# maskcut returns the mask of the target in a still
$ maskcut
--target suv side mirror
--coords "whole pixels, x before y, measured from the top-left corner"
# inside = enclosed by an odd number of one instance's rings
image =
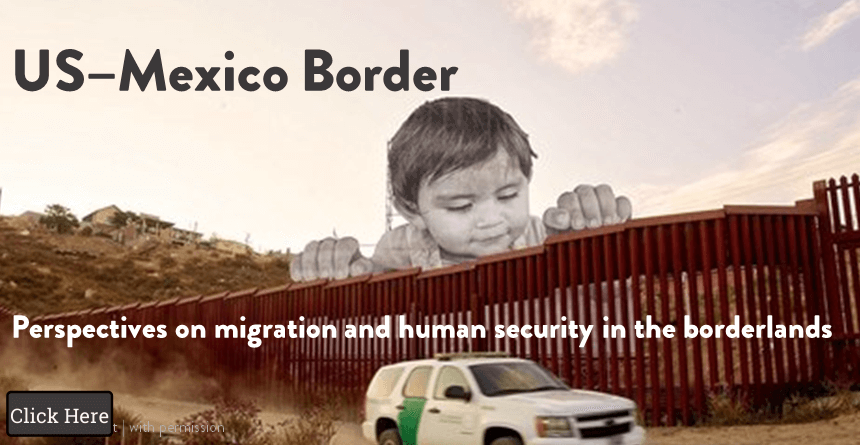
[[[452,385],[446,389],[444,394],[446,398],[451,399],[461,399],[468,403],[471,399],[471,393],[465,390],[462,386],[456,385]]]

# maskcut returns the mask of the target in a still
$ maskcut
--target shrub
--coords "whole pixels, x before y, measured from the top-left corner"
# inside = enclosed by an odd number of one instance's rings
[[[340,407],[333,403],[327,402],[308,406],[301,410],[298,415],[279,424],[279,430],[273,436],[271,441],[272,445],[327,445],[336,433],[337,427],[336,423],[341,420]]]
[[[782,424],[803,423],[831,419],[841,415],[860,411],[860,394],[853,393],[849,389],[837,387],[829,383],[824,383],[823,386],[826,391],[822,397],[810,398],[797,393],[793,394],[778,406],[766,406],[757,410],[751,409],[729,395],[723,393],[711,395],[708,402],[709,410],[709,416],[702,425],[717,426],[726,426],[760,424]]]
[[[182,443],[186,445],[219,445],[226,444],[263,445],[267,443],[268,437],[261,421],[258,417],[260,410],[253,402],[248,402],[232,399],[221,399],[215,405],[213,409],[194,414],[178,423],[185,425],[191,425],[198,428],[191,428],[180,435]]]
[[[69,233],[79,226],[79,222],[76,216],[67,208],[58,204],[54,204],[46,207],[45,211],[45,215],[40,218],[40,223],[51,229],[56,231],[61,234]]]
[[[860,394],[855,394],[847,388],[837,386],[832,383],[826,383],[824,388],[828,391],[825,396],[811,399],[797,395],[791,397],[785,402],[782,420],[786,423],[801,423],[829,419],[860,410]]]
[[[131,432],[130,427],[141,423],[141,417],[138,415],[122,407],[116,406],[113,412],[113,424],[118,426],[125,425],[125,430],[126,438],[123,442],[122,432],[117,432],[111,435],[107,442],[108,445],[133,444],[138,444],[138,434],[142,435],[143,444],[156,445],[164,443],[164,437],[159,437],[159,433],[147,432]],[[41,437],[32,442],[37,445],[105,445],[105,437],[59,437],[51,436],[49,437]]]
[[[751,413],[749,409],[740,401],[723,392],[718,394],[711,395],[708,400],[709,416],[705,423],[708,425],[721,426],[742,425],[750,423]]]

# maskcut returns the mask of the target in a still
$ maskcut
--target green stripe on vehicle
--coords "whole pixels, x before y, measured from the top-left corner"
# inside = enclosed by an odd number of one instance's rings
[[[400,413],[397,420],[400,437],[403,445],[417,445],[417,433],[424,407],[426,402],[426,398],[407,398],[403,400],[404,409]]]

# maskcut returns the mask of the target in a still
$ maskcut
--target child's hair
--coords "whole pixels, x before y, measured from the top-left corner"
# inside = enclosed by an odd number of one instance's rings
[[[532,157],[537,157],[529,145],[527,135],[509,114],[487,101],[473,98],[443,98],[425,103],[415,110],[399,128],[390,143],[388,153],[388,166],[393,196],[397,204],[405,209],[416,213],[419,188],[425,180],[433,181],[446,174],[472,166],[491,159],[500,148],[504,149],[526,177],[531,179]]]

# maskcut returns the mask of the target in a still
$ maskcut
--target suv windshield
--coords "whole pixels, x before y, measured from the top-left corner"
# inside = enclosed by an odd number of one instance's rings
[[[547,370],[532,362],[501,362],[488,364],[473,365],[469,367],[475,378],[482,393],[486,396],[496,396],[517,393],[553,390],[567,390],[568,388]]]

